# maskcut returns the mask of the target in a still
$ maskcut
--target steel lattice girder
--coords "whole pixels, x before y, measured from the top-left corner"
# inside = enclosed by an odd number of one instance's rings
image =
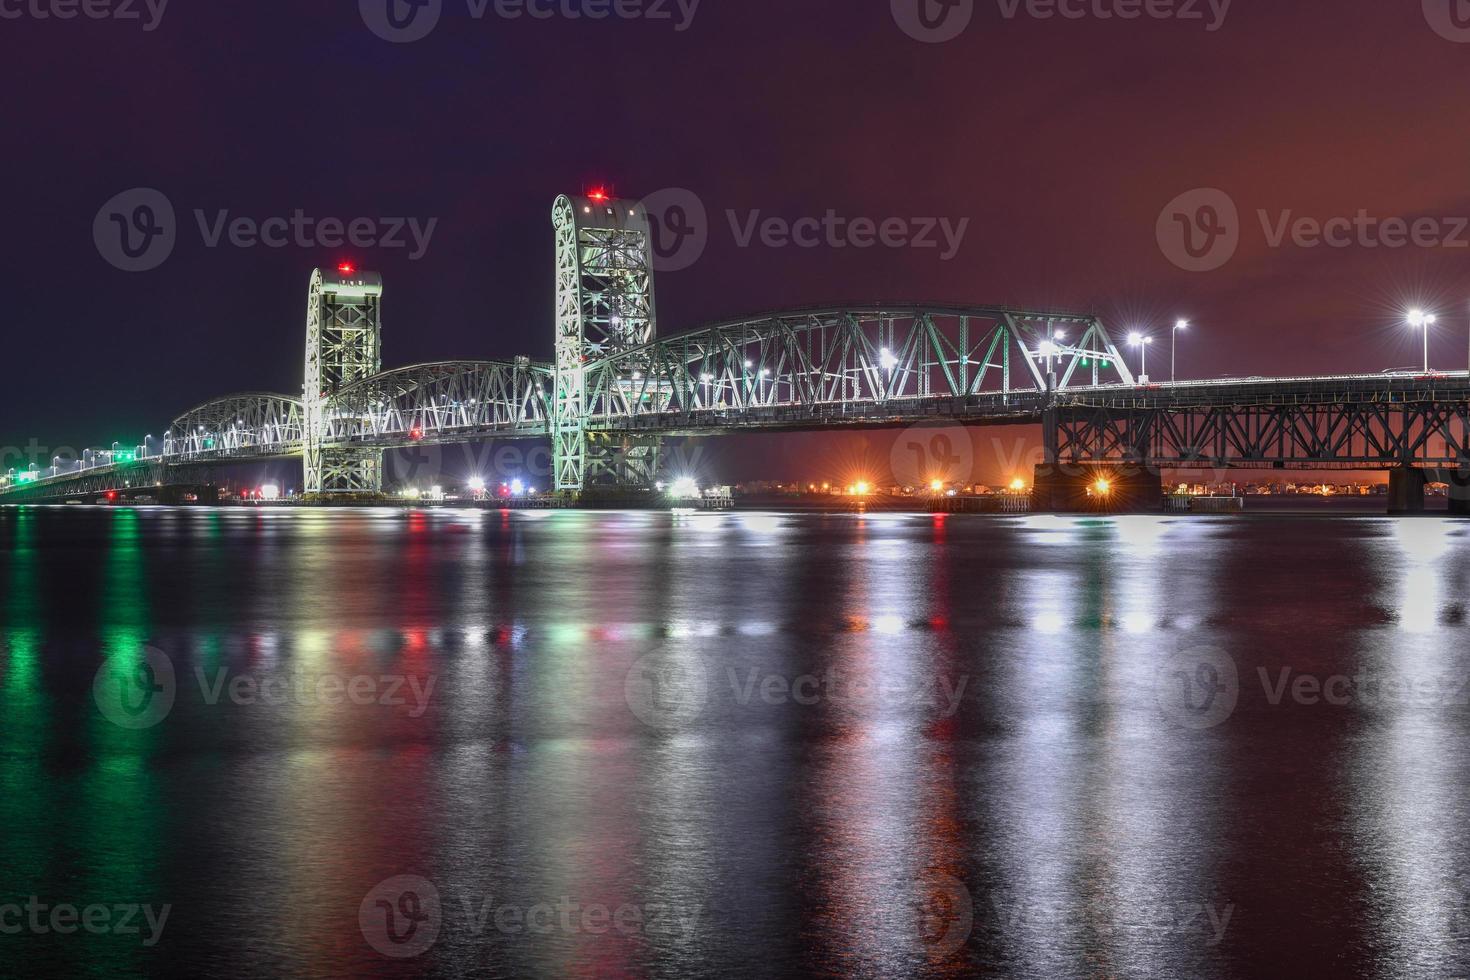
[[[1142,461],[1161,467],[1339,466],[1456,465],[1470,457],[1470,406],[1462,400],[1400,403],[1275,404],[1137,409],[1102,407],[1061,409],[1058,413],[1058,459],[1064,462],[1120,460]]]
[[[192,457],[204,455],[215,457],[292,455],[301,451],[304,423],[302,400],[264,391],[225,396],[196,407],[173,421],[165,436],[163,453],[165,457]]]
[[[1079,371],[1097,381],[1105,370],[1129,385],[1133,381],[1099,319],[1081,314],[1035,313],[994,308],[922,307],[815,308],[727,323],[657,341],[585,366],[587,424],[594,429],[698,429],[701,415],[716,427],[744,420],[752,424],[796,424],[827,419],[890,421],[899,407],[925,415],[926,404],[965,414],[1009,414],[1011,396],[1022,411],[1039,411],[1038,396],[1069,387]],[[1048,359],[1044,345],[1064,327],[1080,333],[1072,347],[1056,341],[1057,353]]]
[[[547,413],[552,368],[521,358],[514,362],[458,361],[417,365],[386,372],[348,386],[331,399],[327,408],[324,446],[402,446],[417,442],[452,442],[499,436],[512,437],[544,436],[548,433]]]

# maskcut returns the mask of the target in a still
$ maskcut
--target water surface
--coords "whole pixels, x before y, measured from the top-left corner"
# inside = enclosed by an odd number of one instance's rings
[[[0,972],[213,974],[736,977],[789,975],[1222,976],[1330,968],[1340,974],[1442,975],[1470,970],[1470,716],[1465,629],[1470,524],[1434,517],[1041,517],[113,508],[0,508]]]

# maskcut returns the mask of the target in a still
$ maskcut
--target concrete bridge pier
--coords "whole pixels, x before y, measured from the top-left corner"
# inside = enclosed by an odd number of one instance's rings
[[[1163,507],[1163,486],[1160,472],[1135,463],[1045,463],[1035,466],[1031,508],[1038,513],[1143,513],[1160,511]]]
[[[1393,514],[1420,513],[1425,510],[1425,487],[1429,481],[1427,471],[1407,465],[1390,470],[1388,490],[1388,513]]]

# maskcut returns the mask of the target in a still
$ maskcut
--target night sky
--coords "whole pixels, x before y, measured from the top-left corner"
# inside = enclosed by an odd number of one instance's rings
[[[1465,146],[1470,124],[1470,32],[1449,17],[1451,0],[1246,0],[1187,3],[1194,18],[1102,18],[1130,0],[1071,0],[1082,18],[1038,17],[1008,0],[975,0],[972,23],[952,41],[925,44],[901,30],[888,0],[702,0],[691,19],[671,0],[663,19],[471,17],[466,0],[446,0],[438,27],[416,43],[388,43],[370,30],[356,0],[172,0],[153,30],[143,0],[140,21],[36,18],[33,0],[0,0],[0,172],[4,179],[0,446],[82,447],[159,432],[191,405],[234,390],[300,391],[305,290],[311,268],[349,259],[385,275],[386,364],[552,354],[552,199],[604,182],[631,199],[676,186],[694,191],[709,213],[709,245],[698,262],[657,280],[661,334],[733,315],[829,301],[928,300],[1098,311],[1119,336],[1138,326],[1158,333],[1149,373],[1167,374],[1167,324],[1187,315],[1198,329],[1180,344],[1180,377],[1374,371],[1420,363],[1420,339],[1401,322],[1406,307],[1420,303],[1440,313],[1431,366],[1463,370],[1470,355],[1470,209]],[[727,212],[795,219],[833,211],[844,217],[969,220],[959,252],[946,262],[938,249],[739,246]],[[438,222],[421,258],[410,248],[208,245],[194,211],[217,217],[411,218]],[[94,242],[94,220],[107,200],[137,186],[161,190],[177,212],[177,244],[158,268],[130,274],[108,264]],[[1180,269],[1161,246],[1159,218],[1173,199],[1201,187],[1223,190],[1238,209],[1238,251],[1211,272]],[[1364,210],[1372,219],[1431,219],[1402,247],[1386,247],[1392,225],[1352,231],[1339,246],[1270,241],[1283,218],[1353,218]],[[810,437],[763,437],[740,475],[808,477]]]

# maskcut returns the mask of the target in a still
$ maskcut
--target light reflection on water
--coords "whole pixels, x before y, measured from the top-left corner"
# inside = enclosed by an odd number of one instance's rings
[[[0,956],[69,975],[158,969],[249,974],[730,975],[832,974],[1203,975],[1310,969],[1326,958],[1341,972],[1464,972],[1470,938],[1469,787],[1464,634],[1468,528],[1451,520],[642,513],[0,509],[0,821],[1,902],[170,903],[173,910],[157,947],[123,935],[5,937]],[[358,908],[378,883],[404,873],[430,880],[442,899],[438,940],[416,960],[386,960],[366,937]],[[140,731],[114,726],[93,702],[92,677],[108,655],[141,656],[146,643],[171,658],[179,688],[167,717]],[[1219,650],[1235,668],[1239,702],[1215,724],[1181,725],[1166,659]],[[1420,695],[1393,700],[1351,686],[1339,704],[1292,686],[1303,675],[1319,689],[1333,678],[1402,676]],[[585,910],[623,910],[620,927]],[[549,928],[526,924],[547,907]]]

